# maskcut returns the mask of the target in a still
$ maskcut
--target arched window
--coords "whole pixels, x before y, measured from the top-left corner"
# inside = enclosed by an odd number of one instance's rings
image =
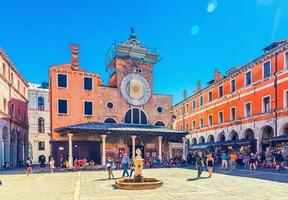
[[[39,110],[43,111],[44,109],[44,98],[42,97],[38,97],[38,110]]]
[[[125,115],[125,123],[134,124],[147,124],[147,117],[145,113],[141,110],[137,108],[133,108],[128,111],[127,112]]]
[[[109,124],[113,123],[116,123],[116,120],[112,118],[106,118],[104,122],[105,123],[111,123]]]
[[[42,117],[38,119],[38,132],[40,133],[44,133],[45,131],[44,120]]]
[[[157,121],[155,124],[155,126],[158,126],[165,127],[165,124],[161,121]]]

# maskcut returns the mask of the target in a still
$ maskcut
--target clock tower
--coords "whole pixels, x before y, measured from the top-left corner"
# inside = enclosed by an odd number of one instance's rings
[[[141,106],[145,104],[150,98],[153,91],[153,67],[159,60],[159,55],[156,49],[150,49],[141,44],[141,42],[137,39],[135,34],[133,28],[131,28],[131,33],[129,38],[126,42],[120,43],[115,42],[106,56],[106,70],[111,73],[108,85],[112,87],[115,87],[120,89],[122,95],[125,99],[127,103],[133,106]]]

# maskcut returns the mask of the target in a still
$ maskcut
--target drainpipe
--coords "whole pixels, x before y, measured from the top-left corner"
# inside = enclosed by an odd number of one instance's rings
[[[278,78],[277,74],[278,70],[278,65],[277,58],[279,53],[277,52],[276,51],[275,60],[275,64],[274,81],[274,85],[275,101],[275,107],[274,111],[275,115],[275,137],[277,137],[278,133],[278,103],[277,99],[278,95]]]

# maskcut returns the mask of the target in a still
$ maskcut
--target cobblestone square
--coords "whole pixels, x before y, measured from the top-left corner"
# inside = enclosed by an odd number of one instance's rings
[[[214,200],[219,199],[239,199],[243,200],[258,199],[263,199],[272,200],[270,199],[284,200],[288,200],[287,189],[288,185],[286,181],[288,178],[287,174],[272,174],[265,172],[252,172],[241,170],[234,172],[229,171],[222,173],[215,173],[211,179],[207,178],[207,172],[203,172],[202,180],[194,180],[197,171],[190,169],[171,168],[167,169],[148,169],[144,170],[144,176],[149,177],[154,177],[163,180],[164,184],[161,188],[154,190],[130,191],[115,189],[113,180],[107,180],[107,174],[103,171],[86,171],[66,173],[42,174],[33,174],[29,176],[25,174],[0,174],[3,184],[0,188],[0,200],[32,200],[36,199],[47,200],[91,200],[112,199],[116,200],[129,199],[141,199],[146,200],[167,199],[201,199],[205,200],[212,199]],[[278,175],[284,181],[271,181],[260,179],[269,175],[275,177],[276,180]],[[120,177],[122,172],[118,170],[114,172],[115,177]]]

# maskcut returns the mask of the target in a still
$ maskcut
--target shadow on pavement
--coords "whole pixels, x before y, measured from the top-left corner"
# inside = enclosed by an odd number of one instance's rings
[[[190,178],[186,180],[188,181],[194,181],[202,179],[208,179],[210,177],[202,177],[198,178]]]
[[[271,169],[264,169],[260,168],[255,171],[250,171],[249,168],[245,168],[240,166],[238,169],[234,170],[226,169],[228,170],[222,170],[220,166],[216,166],[213,171],[213,173],[219,174],[223,174],[231,176],[236,176],[240,177],[253,178],[282,183],[288,183],[288,175],[287,171],[277,172]],[[193,170],[195,170],[191,167],[188,168]],[[203,170],[206,171],[207,171],[207,169]],[[186,180],[189,181],[189,179]]]

